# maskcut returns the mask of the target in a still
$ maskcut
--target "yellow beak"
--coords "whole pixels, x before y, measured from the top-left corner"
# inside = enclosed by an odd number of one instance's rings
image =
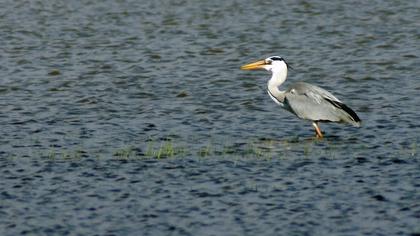
[[[244,65],[240,68],[243,70],[251,70],[260,69],[264,67],[265,64],[266,66],[265,60],[260,60],[258,61]]]

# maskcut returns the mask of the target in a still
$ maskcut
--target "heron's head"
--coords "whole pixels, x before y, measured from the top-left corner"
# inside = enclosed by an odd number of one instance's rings
[[[272,56],[262,60],[261,60],[251,63],[245,65],[241,67],[241,69],[246,70],[265,69],[265,70],[274,72],[287,71],[288,68],[291,68],[283,58],[279,56]]]

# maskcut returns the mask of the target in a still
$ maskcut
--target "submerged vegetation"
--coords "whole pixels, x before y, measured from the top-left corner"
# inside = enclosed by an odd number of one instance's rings
[[[375,153],[376,146],[372,147],[353,140],[339,141],[332,139],[317,140],[311,138],[303,139],[293,138],[281,140],[259,139],[246,142],[216,142],[212,140],[202,144],[189,144],[184,142],[180,142],[173,138],[163,138],[158,140],[150,139],[142,143],[127,145],[116,149],[109,154],[114,158],[119,159],[142,159],[147,158],[160,159],[189,157],[200,158],[222,157],[231,158],[255,158],[264,159],[297,157],[306,158],[316,157],[315,156],[332,159],[339,158],[343,156],[357,158],[361,157],[365,158],[366,150],[372,150],[372,155],[384,156],[392,158],[400,158],[415,157],[418,155],[417,142],[413,142],[405,145],[389,148],[386,149],[394,152],[382,153]],[[98,154],[98,152],[91,151],[80,148],[73,150],[64,149],[66,150],[52,149],[45,153],[41,153],[41,156],[51,159],[79,159],[87,157],[101,157],[107,154]],[[352,152],[348,151],[348,145],[352,146]]]

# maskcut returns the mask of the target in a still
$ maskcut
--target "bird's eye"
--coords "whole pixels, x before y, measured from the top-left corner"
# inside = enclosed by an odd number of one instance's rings
[[[272,60],[270,59],[266,59],[265,63],[266,61],[266,64],[272,64]]]

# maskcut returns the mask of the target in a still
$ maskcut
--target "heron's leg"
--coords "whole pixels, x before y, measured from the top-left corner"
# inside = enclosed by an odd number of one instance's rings
[[[315,121],[311,124],[314,126],[316,133],[316,137],[319,138],[323,138],[323,135],[320,128],[318,124],[319,123]]]

